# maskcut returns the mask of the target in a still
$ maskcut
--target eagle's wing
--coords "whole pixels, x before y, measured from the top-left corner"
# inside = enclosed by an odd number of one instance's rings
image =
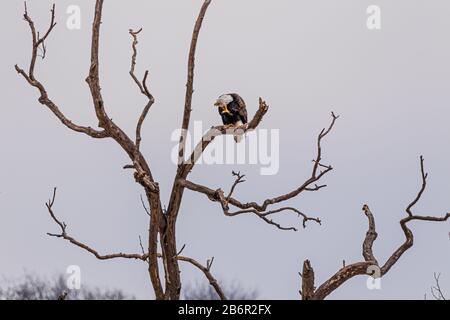
[[[230,94],[236,102],[238,107],[238,109],[237,111],[239,115],[239,117],[243,124],[246,124],[248,121],[248,115],[245,102],[244,101],[241,97],[240,95],[233,93],[234,94]]]

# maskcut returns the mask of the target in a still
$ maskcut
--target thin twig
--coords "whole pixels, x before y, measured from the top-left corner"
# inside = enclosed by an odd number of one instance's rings
[[[177,260],[187,262],[191,264],[203,272],[203,273],[208,280],[210,284],[214,289],[221,300],[227,300],[226,296],[224,292],[216,279],[212,274],[210,271],[211,271],[211,267],[214,260],[214,257],[207,261],[207,266],[205,266],[200,263],[194,259],[184,256],[176,256]],[[162,258],[162,254],[158,254],[158,258]]]
[[[141,93],[146,96],[149,100],[147,104],[144,108],[138,120],[136,128],[136,141],[135,139],[136,150],[139,151],[142,138],[141,137],[141,130],[142,126],[151,107],[154,103],[154,97],[150,92],[147,85],[147,81],[149,74],[148,70],[145,71],[144,76],[142,82],[138,80],[135,74],[135,70],[137,55],[138,34],[142,31],[142,28],[137,31],[129,30],[129,32],[133,39],[132,46],[133,53],[131,60],[131,67],[129,73],[132,78],[138,87]]]
[[[140,195],[140,197],[141,203],[145,211],[148,216],[152,216],[151,215],[149,210],[146,206],[142,195]]]
[[[54,188],[52,198],[45,204],[51,217],[59,226],[62,232],[58,234],[52,233],[46,233],[50,236],[55,237],[62,238],[94,255],[97,259],[102,260],[106,260],[118,258],[133,259],[141,260],[145,261],[149,255],[143,254],[131,254],[119,253],[102,255],[98,253],[98,251],[68,235],[66,230],[67,226],[64,222],[60,221],[55,215],[53,209],[56,197],[56,188]]]

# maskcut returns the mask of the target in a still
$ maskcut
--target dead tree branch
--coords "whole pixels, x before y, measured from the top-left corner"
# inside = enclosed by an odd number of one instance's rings
[[[312,268],[309,260],[305,260],[303,266],[303,270],[300,274],[302,281],[302,288],[300,292],[301,295],[303,300],[311,300],[313,297],[315,288],[314,285],[315,277],[313,268]]]
[[[182,256],[177,256],[176,258],[180,261],[188,262],[189,263],[200,270],[205,276],[209,282],[216,292],[218,296],[221,300],[227,300],[226,296],[223,290],[219,284],[217,280],[212,274],[210,271],[214,260],[214,257],[207,261],[207,265],[205,266],[200,263],[194,259],[188,257]],[[159,256],[162,257],[162,255]]]
[[[227,216],[235,216],[243,214],[254,214],[266,222],[282,230],[289,230],[298,231],[293,227],[284,227],[268,218],[268,216],[285,211],[290,211],[295,213],[303,218],[303,226],[305,229],[307,221],[313,221],[320,224],[321,220],[318,218],[312,218],[292,207],[284,207],[272,210],[268,210],[269,206],[287,201],[306,191],[318,191],[326,186],[324,185],[317,185],[317,182],[334,168],[321,164],[322,158],[322,143],[324,138],[330,133],[339,117],[332,112],[332,120],[328,128],[322,129],[317,138],[317,153],[316,157],[313,161],[313,169],[310,177],[297,188],[290,192],[271,198],[266,199],[260,204],[253,202],[244,203],[232,197],[237,184],[244,182],[243,177],[239,174],[233,173],[237,178],[230,191],[227,197],[222,189],[215,190],[182,178],[178,181],[180,185],[193,191],[201,193],[207,196],[211,201],[220,203],[224,214]],[[201,154],[212,140],[211,138],[223,133],[222,129],[227,133],[227,129],[215,127],[209,131],[212,135],[207,133],[192,154],[190,163],[186,165],[186,170],[191,170]],[[260,108],[257,114],[247,127],[243,130],[248,130],[256,128],[269,108],[264,101],[260,100]],[[241,210],[230,212],[229,204]]]
[[[305,229],[307,221],[314,221],[317,223],[321,224],[321,219],[309,217],[293,207],[283,207],[278,209],[265,211],[260,211],[256,208],[243,203],[232,197],[231,191],[228,197],[226,198],[222,189],[213,190],[209,188],[186,180],[179,182],[188,189],[206,195],[211,201],[220,203],[224,214],[227,216],[231,217],[243,214],[254,214],[265,222],[274,226],[281,230],[288,230],[297,231],[297,229],[293,227],[284,227],[268,218],[268,216],[285,211],[290,211],[295,213],[299,216],[303,217],[303,226]],[[230,212],[229,204],[241,209],[241,210]]]
[[[58,219],[54,213],[53,208],[55,202],[57,189],[54,187],[52,198],[45,204],[51,217],[54,221],[61,229],[61,233],[56,234],[54,233],[47,233],[48,235],[53,237],[62,238],[68,241],[78,247],[94,255],[97,259],[102,260],[107,260],[119,258],[141,260],[145,261],[149,255],[145,254],[131,254],[119,253],[102,255],[98,253],[98,251],[87,245],[77,240],[71,236],[67,234],[67,225],[63,222]]]
[[[211,3],[211,0],[205,0],[201,8],[196,22],[193,31],[189,53],[188,62],[187,80],[186,87],[185,101],[182,126],[181,125],[182,131],[180,138],[179,149],[179,158],[182,159],[184,158],[184,154],[186,143],[186,138],[185,134],[189,128],[191,112],[192,112],[192,102],[194,90],[194,80],[195,62],[197,45],[199,36],[202,26],[204,18],[206,14],[208,8]]]
[[[422,185],[417,195],[411,203],[406,208],[407,217],[400,220],[400,225],[405,235],[405,241],[387,260],[383,266],[379,265],[373,253],[373,244],[377,237],[377,233],[375,227],[375,220],[371,211],[367,205],[364,205],[363,210],[368,219],[368,223],[369,227],[363,242],[362,250],[364,261],[355,263],[345,266],[315,290],[314,283],[308,285],[310,290],[314,292],[308,296],[310,299],[321,300],[325,298],[344,283],[358,275],[367,275],[374,276],[369,272],[376,266],[380,271],[380,277],[384,276],[397,262],[406,251],[413,246],[413,242],[414,236],[412,231],[408,227],[408,222],[419,220],[419,221],[442,222],[447,221],[450,217],[450,212],[442,217],[415,215],[412,210],[416,203],[417,204],[426,188],[428,175],[425,171],[424,166],[424,160],[422,156],[420,158],[420,168]]]
[[[441,274],[434,273],[434,275],[435,285],[431,287],[431,291],[432,295],[435,300],[447,300],[440,285],[440,278]]]
[[[137,54],[138,35],[142,30],[142,28],[137,31],[129,30],[129,32],[133,39],[132,47],[133,53],[131,63],[130,75],[138,87],[141,93],[146,96],[149,100],[147,104],[144,108],[139,118],[138,123],[136,129],[136,138],[135,143],[136,147],[136,151],[139,151],[140,147],[141,140],[141,130],[142,126],[151,107],[155,101],[153,96],[150,92],[147,85],[147,80],[149,73],[148,69],[145,71],[144,76],[142,81],[138,80],[135,74],[135,70]]]
[[[55,18],[55,6],[54,4],[51,11],[50,26],[42,38],[41,38],[36,30],[34,22],[28,13],[26,4],[25,2],[24,20],[28,23],[32,38],[32,52],[28,72],[26,72],[16,64],[15,67],[16,71],[32,86],[39,90],[40,96],[38,100],[41,104],[46,106],[66,127],[76,132],[83,133],[94,138],[104,138],[108,137],[107,131],[100,131],[87,127],[75,124],[62,113],[57,105],[50,99],[44,85],[35,77],[35,73],[36,59],[37,61],[39,47],[43,45],[53,30],[56,25]]]
[[[186,166],[182,164],[182,159],[184,159],[184,155],[186,143],[186,134],[189,128],[190,118],[192,110],[192,101],[194,89],[194,81],[195,61],[197,45],[204,18],[208,8],[212,1],[210,0],[204,0],[195,24],[192,35],[188,61],[188,68],[185,100],[179,145],[179,164],[172,187],[169,203],[166,216],[167,217],[164,231],[164,235],[161,242],[163,253],[171,262],[167,264],[166,291],[169,296],[179,299],[181,290],[181,284],[179,267],[177,261],[174,257],[177,253],[176,242],[176,222],[183,196],[184,188],[178,183],[180,179],[187,177],[189,170],[185,170]]]

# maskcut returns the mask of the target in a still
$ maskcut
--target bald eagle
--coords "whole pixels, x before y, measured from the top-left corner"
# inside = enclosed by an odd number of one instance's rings
[[[215,104],[218,108],[219,113],[222,119],[224,125],[232,127],[238,127],[248,122],[248,118],[245,101],[236,93],[231,93],[222,95],[218,98]],[[242,139],[242,134],[233,136],[236,142],[240,142]]]

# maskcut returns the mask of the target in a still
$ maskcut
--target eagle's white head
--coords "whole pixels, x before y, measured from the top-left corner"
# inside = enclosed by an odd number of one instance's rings
[[[230,103],[234,100],[232,96],[228,94],[223,94],[225,95],[221,95],[216,101],[214,105],[220,107],[224,108]]]

